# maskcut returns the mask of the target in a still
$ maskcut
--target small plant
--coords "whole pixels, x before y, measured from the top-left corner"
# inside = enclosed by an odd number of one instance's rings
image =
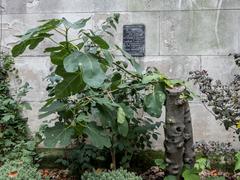
[[[203,170],[211,168],[210,167],[210,161],[208,159],[204,158],[200,158],[198,159],[197,159],[195,164],[194,167],[196,169],[199,171],[203,171]]]
[[[163,159],[157,159],[154,161],[155,163],[160,169],[165,170],[167,166],[167,165]]]
[[[142,178],[138,176],[137,177],[134,173],[128,172],[127,171],[127,170],[120,169],[118,170],[107,172],[102,172],[98,173],[96,172],[92,173],[88,173],[88,172],[83,174],[82,179],[83,180],[142,180]]]
[[[200,171],[194,168],[190,168],[186,167],[182,174],[182,176],[184,179],[185,180],[200,180],[199,171],[200,173]]]
[[[240,152],[238,152],[239,153],[236,153],[235,158],[236,162],[235,160],[235,166],[234,171],[240,171]]]
[[[199,174],[203,171],[207,169],[210,169],[210,161],[208,159],[204,158],[200,158],[198,159],[197,159],[195,163],[193,168],[188,165],[185,166],[182,173],[182,178],[183,176],[184,180],[200,180],[200,176]],[[179,179],[175,176],[169,175],[171,176],[167,176],[163,179],[166,180],[175,180]]]
[[[209,160],[212,167],[225,170],[229,170],[228,171],[233,169],[232,167],[235,161],[234,157],[235,153],[235,151],[232,146],[231,143],[223,143],[212,141],[208,141],[210,142],[196,142],[195,145],[195,151],[203,157],[208,159]]]
[[[79,171],[81,175],[84,171],[89,170],[96,168],[96,165],[98,161],[101,162],[105,160],[104,156],[101,154],[103,154],[99,149],[94,146],[88,144],[82,143],[69,152],[66,152],[65,158],[59,159],[55,162],[61,164],[69,169],[71,174],[73,174],[77,176],[79,173]]]
[[[41,180],[41,175],[37,172],[37,168],[32,164],[21,160],[17,160],[13,161],[7,161],[4,165],[0,167],[0,179],[5,180]]]

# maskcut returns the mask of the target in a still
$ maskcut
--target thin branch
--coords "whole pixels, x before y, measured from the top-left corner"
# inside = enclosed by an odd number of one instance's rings
[[[50,37],[46,37],[54,43],[60,46],[65,47],[61,44],[60,44],[56,41]]]
[[[79,51],[80,51],[80,50],[77,45],[74,44],[69,41],[69,43],[73,46]]]
[[[124,68],[118,64],[114,62],[112,63],[115,65],[123,71],[130,75],[134,77],[139,78],[138,76],[128,71]]]
[[[64,36],[65,36],[65,32],[64,34],[65,31],[61,29],[57,30],[59,29],[54,29],[55,31]],[[61,32],[62,31],[64,32]]]

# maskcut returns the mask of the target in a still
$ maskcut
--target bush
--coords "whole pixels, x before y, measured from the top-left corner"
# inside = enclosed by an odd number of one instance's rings
[[[206,70],[196,71],[190,72],[190,80],[193,80],[195,84],[198,84],[200,91],[202,95],[202,102],[206,109],[214,115],[216,120],[219,120],[224,126],[226,130],[232,129],[238,136],[240,141],[240,105],[239,107],[240,99],[240,74],[235,74],[233,79],[234,80],[226,84],[223,83],[219,80],[214,81],[208,74]],[[235,65],[239,68],[240,66],[240,54],[234,54]]]
[[[18,180],[40,180],[41,178],[41,177],[40,173],[37,172],[37,168],[35,167],[30,163],[29,163],[22,161],[17,160],[15,161],[9,161],[4,164],[4,165],[0,167],[0,179],[3,180],[13,180],[11,179]]]
[[[89,173],[84,173],[82,177],[82,180],[142,180],[142,178],[138,176],[137,177],[134,173],[128,172],[127,171],[127,170],[120,169],[118,170],[117,170],[109,172],[95,173],[97,172]]]

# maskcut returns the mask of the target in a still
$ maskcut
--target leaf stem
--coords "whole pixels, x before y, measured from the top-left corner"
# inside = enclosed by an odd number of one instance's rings
[[[130,72],[115,62],[112,63],[115,65],[123,71],[130,75],[139,79],[139,76],[136,75]]]
[[[68,34],[69,28],[66,28],[65,38],[66,44],[66,48],[69,52],[70,50],[69,49],[69,45]]]
[[[64,36],[66,35],[63,33],[66,31],[62,30],[61,28],[61,30],[55,29],[54,28],[55,31]],[[60,30],[65,31],[64,32],[62,32],[60,32],[62,31]]]
[[[58,45],[64,47],[62,44],[60,44],[56,41],[50,37],[47,37],[49,40]]]

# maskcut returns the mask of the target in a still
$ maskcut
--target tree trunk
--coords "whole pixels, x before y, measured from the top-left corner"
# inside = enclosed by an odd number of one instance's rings
[[[111,156],[112,160],[111,167],[112,170],[116,170],[116,152],[114,148],[112,148],[111,152]]]
[[[177,88],[169,89],[168,91],[166,103],[166,120],[164,129],[165,135],[165,139],[164,143],[166,156],[166,161],[168,165],[167,168],[167,173],[173,175],[177,176],[179,180],[182,170],[184,162],[185,163],[193,166],[195,160],[195,156],[193,148],[193,141],[192,128],[190,112],[189,105],[187,101],[179,98],[180,94],[185,90],[184,87],[175,87]]]

